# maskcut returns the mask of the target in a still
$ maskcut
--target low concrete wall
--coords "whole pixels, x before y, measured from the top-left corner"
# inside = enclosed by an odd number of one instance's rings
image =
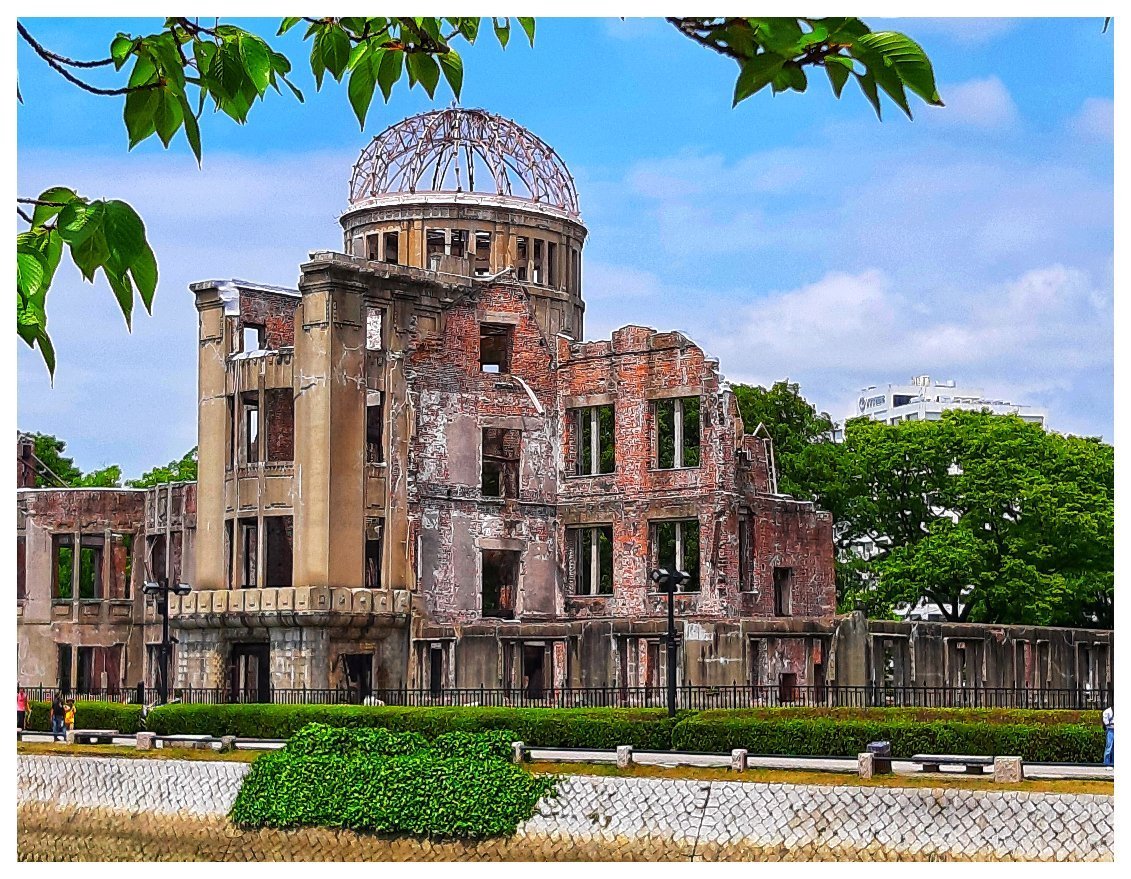
[[[20,755],[18,759],[18,855],[21,860],[721,860],[1112,860],[1114,797],[938,789],[772,784],[569,776],[558,785],[558,797],[540,801],[537,814],[521,826],[514,837],[470,843],[380,837],[330,829],[239,830],[225,819],[248,768],[247,764]]]

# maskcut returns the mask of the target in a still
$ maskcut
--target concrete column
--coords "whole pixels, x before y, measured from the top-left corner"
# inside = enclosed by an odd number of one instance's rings
[[[617,746],[616,753],[617,755],[616,760],[618,768],[626,768],[633,765],[633,750],[632,746],[627,745]]]
[[[296,314],[294,371],[296,387],[295,416],[295,473],[293,585],[362,588],[364,584],[365,477],[364,444],[366,394],[364,285],[348,279],[343,269],[328,263],[307,263],[299,284],[303,300]]]
[[[873,777],[874,773],[874,756],[870,753],[860,753],[858,756],[858,773],[860,778],[865,779],[869,779]]]
[[[525,763],[527,754],[524,742],[520,741],[512,742],[512,762],[518,764]]]
[[[731,759],[730,770],[738,772],[743,772],[747,770],[748,766],[748,751],[745,749],[734,749],[731,753]]]
[[[1014,783],[1022,781],[1024,777],[1022,758],[1018,756],[999,756],[994,758],[994,782],[999,783]]]
[[[156,734],[151,732],[138,732],[136,738],[136,750],[153,750],[155,747]]]

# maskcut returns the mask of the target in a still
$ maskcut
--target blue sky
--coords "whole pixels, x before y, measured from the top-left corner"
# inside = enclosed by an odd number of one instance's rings
[[[716,356],[730,380],[766,383],[789,376],[816,405],[842,419],[863,387],[924,373],[982,387],[994,397],[1046,407],[1054,429],[1112,437],[1113,365],[1113,41],[1100,20],[910,19],[869,24],[907,31],[930,53],[946,109],[916,105],[913,123],[888,103],[882,124],[852,85],[837,102],[820,73],[805,95],[758,95],[732,110],[734,63],[695,46],[659,20],[540,19],[534,50],[517,35],[504,53],[488,35],[465,52],[464,103],[515,118],[556,148],[575,176],[590,237],[585,252],[586,337],[597,338],[628,322],[683,330]],[[175,458],[195,444],[196,318],[188,282],[229,276],[292,285],[309,250],[342,247],[338,224],[352,162],[370,138],[389,124],[432,105],[427,96],[400,83],[389,105],[375,104],[361,133],[339,85],[315,94],[299,30],[276,40],[272,20],[236,20],[263,34],[293,59],[307,103],[272,94],[243,127],[207,112],[202,124],[205,166],[199,171],[181,140],[166,152],[154,138],[127,154],[120,98],[96,98],[67,85],[20,44],[17,57],[24,104],[18,111],[18,182],[21,195],[68,183],[87,196],[125,198],[141,212],[160,263],[161,280],[152,317],[139,313],[128,335],[103,282],[92,287],[64,266],[49,297],[50,327],[60,360],[53,389],[37,355],[19,346],[18,426],[58,434],[84,470],[119,462],[128,476]],[[152,33],[159,20],[23,19],[34,36],[57,52],[79,58],[103,57],[115,32]]]

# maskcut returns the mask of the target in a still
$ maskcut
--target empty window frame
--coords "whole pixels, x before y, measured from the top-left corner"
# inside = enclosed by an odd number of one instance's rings
[[[456,258],[465,258],[468,254],[469,231],[461,229],[453,229],[450,233],[450,255]]]
[[[774,616],[790,616],[792,612],[791,608],[793,577],[793,567],[774,567],[773,572],[774,606]]]
[[[558,287],[558,265],[557,254],[558,246],[553,242],[547,242],[546,272],[548,285],[554,287]]]
[[[677,569],[688,574],[690,579],[678,586],[678,591],[687,592],[696,592],[700,590],[700,566],[699,523],[697,519],[667,520],[652,522],[650,529],[652,569]]]
[[[756,638],[751,638],[749,642],[750,682],[751,686],[756,687],[762,686],[763,682],[762,666],[765,658],[765,646],[763,640]]]
[[[384,245],[384,255],[383,259],[385,263],[396,265],[399,264],[399,232],[385,232],[383,237]]]
[[[428,229],[426,233],[426,257],[430,268],[433,264],[433,260],[437,260],[446,253],[447,242],[445,230],[437,229]]]
[[[234,395],[227,395],[227,456],[226,469],[231,469],[235,464],[236,434],[237,436],[235,417],[236,407]]]
[[[26,599],[26,537],[21,534],[17,536],[17,600]]]
[[[103,574],[103,563],[105,539],[101,536],[82,536],[80,543],[79,570],[79,599],[96,600],[105,597]]]
[[[753,538],[754,534],[753,529],[754,520],[748,516],[740,516],[738,523],[739,559],[739,585],[740,591],[755,591],[755,585],[753,549],[754,542]]]
[[[52,539],[52,560],[53,564],[52,595],[53,599],[72,600],[73,596],[74,566],[74,539],[72,535],[66,534],[55,534]]]
[[[364,588],[375,589],[381,588],[383,532],[383,519],[368,519],[366,522]]]
[[[287,462],[294,460],[294,394],[290,388],[271,388],[264,392],[266,411],[266,457],[268,461]]]
[[[243,464],[253,464],[259,462],[259,438],[260,428],[258,395],[255,391],[241,395],[241,411]]]
[[[480,367],[482,372],[493,373],[509,373],[511,369],[511,360],[514,329],[512,325],[484,323],[480,325]]]
[[[483,428],[482,433],[482,459],[481,492],[484,497],[509,498],[513,499],[518,497],[519,481],[519,466],[521,455],[521,431],[515,429],[493,428]]]
[[[57,644],[57,681],[58,689],[64,692],[69,692],[71,689],[72,663],[73,652],[71,644]]]
[[[653,413],[656,452],[655,465],[657,469],[667,469],[697,467],[700,463],[700,397],[683,397],[657,400],[653,402]]]
[[[383,393],[379,391],[367,391],[366,420],[366,462],[373,464],[384,462],[383,441]]]
[[[235,545],[233,537],[234,527],[233,520],[229,519],[225,521],[224,546],[224,574],[226,587],[229,589],[233,588],[233,552]]]
[[[540,239],[533,239],[532,279],[535,284],[544,284],[543,258],[544,242]]]
[[[611,524],[602,526],[571,528],[567,530],[567,539],[572,559],[574,595],[613,594],[613,530]]]
[[[239,520],[239,527],[241,558],[241,588],[256,588],[258,584],[258,519],[251,518]]]
[[[1048,688],[1051,677],[1050,644],[1047,640],[1038,640],[1036,643],[1036,655],[1034,687],[1038,689],[1044,689]]]
[[[528,237],[518,236],[516,239],[516,273],[518,281],[526,281],[528,277],[529,251]]]
[[[110,569],[110,585],[108,597],[118,599],[128,599],[131,595],[132,563],[134,540],[134,533],[111,533]]]
[[[266,555],[264,560],[265,578],[265,586],[269,588],[288,587],[292,585],[293,545],[293,516],[288,516],[264,516],[265,544]]]
[[[482,616],[507,619],[513,619],[519,566],[520,552],[507,550],[482,550]]]
[[[575,248],[570,248],[571,258],[571,266],[570,287],[573,292],[580,292],[580,260],[579,251]]]
[[[366,259],[377,262],[380,258],[379,252],[380,238],[380,234],[371,234],[365,237],[366,249]]]
[[[373,306],[366,306],[366,351],[380,351],[383,347],[383,309]]]
[[[615,417],[613,404],[573,409],[572,420],[576,445],[576,454],[575,471],[576,475],[591,475],[613,473],[615,469]]]
[[[474,232],[474,242],[475,246],[473,271],[476,276],[487,276],[490,272],[490,257],[492,233],[483,231]]]
[[[266,327],[260,324],[242,323],[242,346],[241,350],[244,352],[252,352],[264,350],[266,339]]]

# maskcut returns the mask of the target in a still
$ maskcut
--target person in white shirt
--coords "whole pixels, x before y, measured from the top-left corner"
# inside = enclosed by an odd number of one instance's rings
[[[1113,707],[1107,707],[1102,714],[1102,722],[1106,732],[1106,743],[1103,761],[1104,766],[1114,766],[1114,711]]]

